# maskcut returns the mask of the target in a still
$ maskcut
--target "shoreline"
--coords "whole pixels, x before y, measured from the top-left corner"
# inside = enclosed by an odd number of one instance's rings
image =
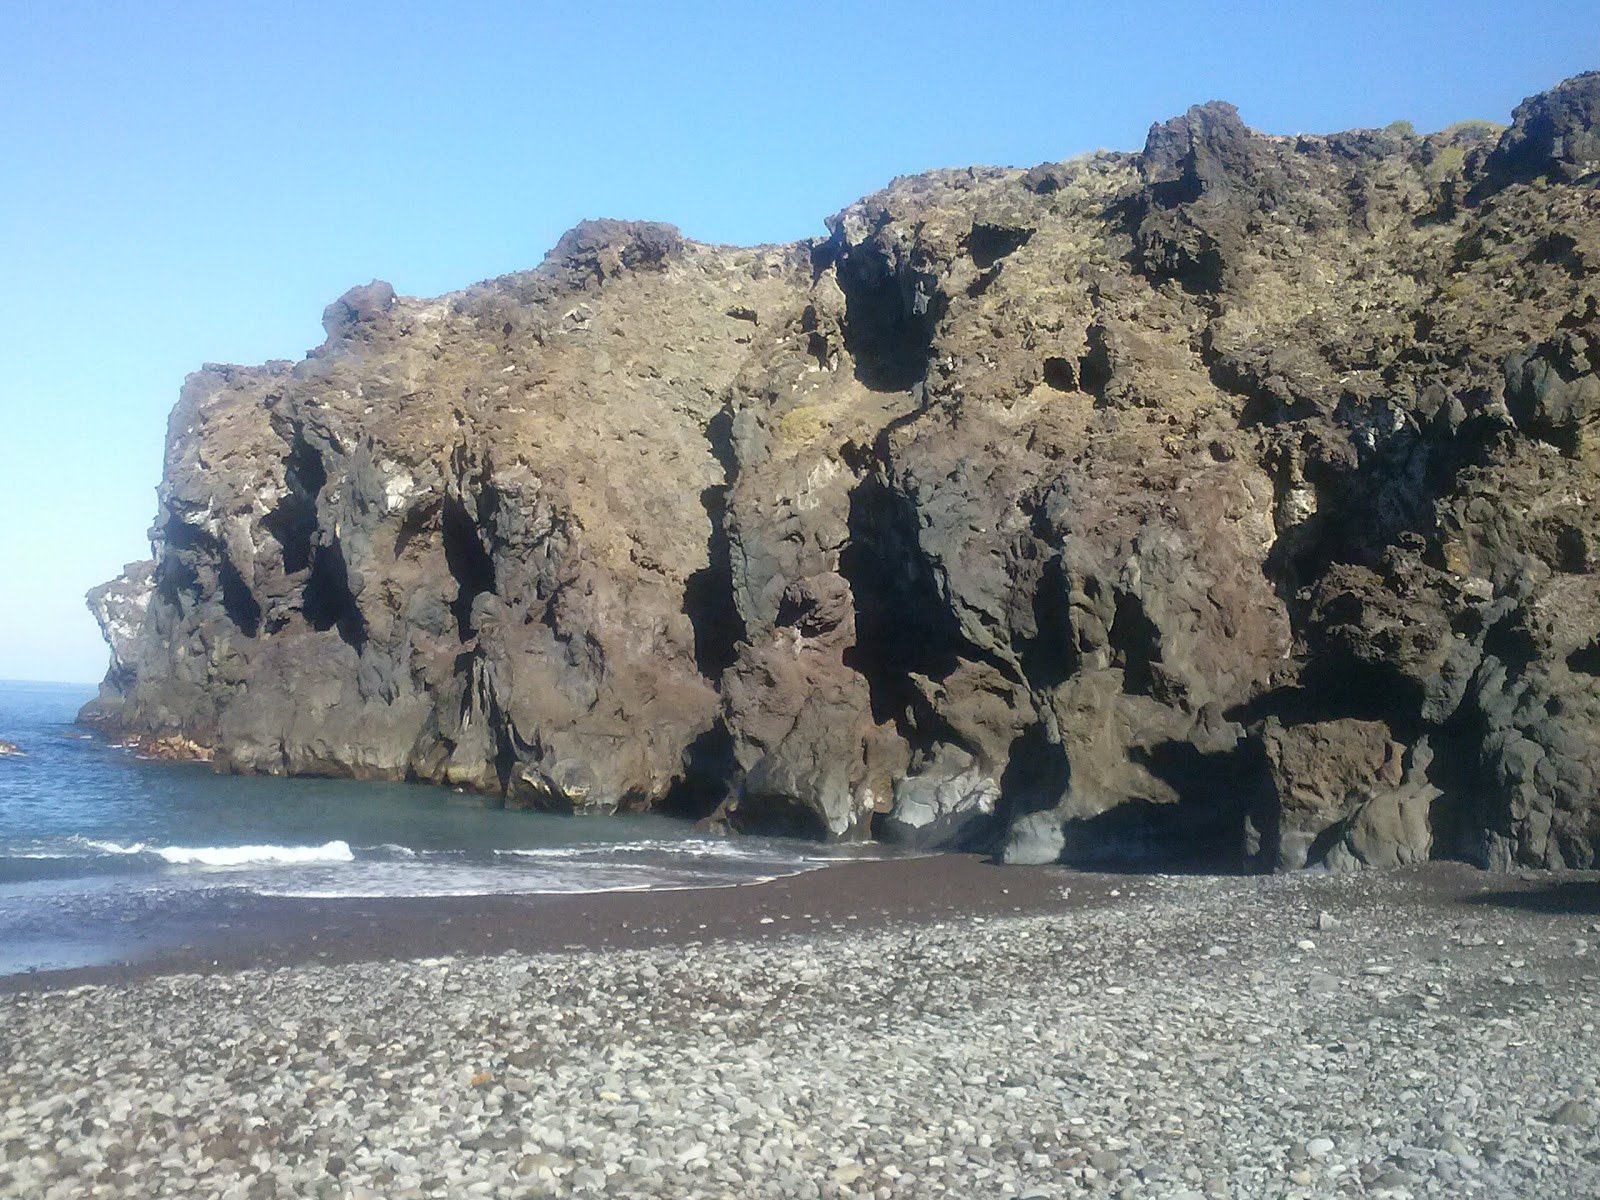
[[[0,974],[0,994],[121,983],[175,974],[217,974],[251,969],[393,961],[433,957],[632,949],[733,940],[763,940],[783,934],[851,931],[969,917],[1034,914],[1105,901],[1140,876],[1080,873],[1065,867],[1003,867],[977,854],[944,854],[824,865],[760,882],[677,889],[420,898],[340,899],[251,898],[233,902],[227,920],[209,928],[195,923],[177,945],[153,945],[145,952],[114,963]]]
[[[255,897],[230,903],[226,921],[190,924],[180,943],[158,944],[110,963],[0,974],[0,994],[53,991],[89,985],[116,985],[169,976],[464,957],[612,951],[764,941],[786,936],[852,933],[1013,916],[1056,915],[1117,904],[1161,881],[1180,878],[1240,882],[1279,877],[1142,874],[1086,871],[1064,866],[1000,866],[984,855],[952,853],[832,864],[753,883],[675,889],[512,895],[322,899]],[[1537,906],[1541,896],[1565,888],[1587,889],[1600,872],[1531,872],[1497,875],[1462,863],[1435,862],[1423,866],[1367,873],[1374,886],[1405,888],[1409,905],[1466,904],[1499,894]],[[1348,878],[1307,872],[1307,880]]]

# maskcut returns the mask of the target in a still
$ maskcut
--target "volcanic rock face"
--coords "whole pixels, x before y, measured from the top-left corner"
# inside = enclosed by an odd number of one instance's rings
[[[85,717],[122,733],[180,735],[212,749],[222,769],[443,781],[535,807],[591,813],[652,806],[741,829],[991,847],[1012,861],[1195,861],[1269,868],[1403,863],[1447,854],[1492,864],[1594,866],[1600,835],[1600,187],[1600,73],[1525,102],[1506,131],[1473,122],[1425,137],[1391,130],[1286,138],[1250,132],[1229,105],[1209,103],[1152,130],[1143,154],[1101,154],[1026,171],[970,168],[903,179],[831,219],[825,240],[752,250],[696,245],[668,226],[593,221],[567,234],[540,268],[424,302],[377,283],[348,292],[324,314],[328,340],[300,364],[206,368],[189,379],[172,418],[151,563],[91,595],[113,651],[112,672]]]

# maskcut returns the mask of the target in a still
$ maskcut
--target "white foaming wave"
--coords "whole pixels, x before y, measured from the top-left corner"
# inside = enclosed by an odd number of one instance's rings
[[[861,843],[833,846],[767,842],[761,838],[689,838],[635,842],[600,842],[570,846],[529,846],[520,850],[495,850],[494,855],[521,859],[597,859],[611,861],[635,854],[653,854],[775,867],[782,876],[801,866],[805,868],[842,866],[846,862],[871,862],[902,858],[926,858],[924,853],[909,853],[886,846]]]
[[[316,846],[250,845],[213,847],[151,846],[143,842],[127,846],[118,843],[93,839],[80,839],[84,845],[109,855],[153,855],[172,865],[196,865],[222,867],[276,864],[289,865],[352,862],[354,854],[347,841],[335,840]]]
[[[349,862],[354,860],[353,852],[347,841],[333,840],[318,846],[251,845],[228,847],[160,847],[153,852],[175,866],[193,864],[217,866],[255,865],[270,863],[291,865],[312,863]]]
[[[654,839],[627,842],[595,843],[545,847],[498,848],[493,851],[494,855],[541,860],[562,860],[643,854],[746,861],[789,865],[805,862],[833,862],[836,858],[822,853],[809,853],[796,849],[728,839]]]
[[[268,881],[249,889],[262,897],[313,900],[565,895],[623,892],[710,890],[762,883],[800,872],[804,869],[747,876],[667,876],[643,870],[635,871],[556,873],[531,877],[501,870],[405,870],[403,864],[390,864],[403,869],[396,871],[359,871],[353,876],[343,875],[337,880]]]
[[[133,855],[147,853],[147,846],[143,843],[137,843],[132,846],[125,846],[114,842],[82,837],[75,837],[70,840],[84,847],[108,855]]]
[[[413,859],[418,857],[419,852],[415,849],[396,843],[382,843],[373,847],[359,847],[363,853],[380,853],[394,858]]]

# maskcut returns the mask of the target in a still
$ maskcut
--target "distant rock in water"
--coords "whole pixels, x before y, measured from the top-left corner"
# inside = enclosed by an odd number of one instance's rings
[[[111,673],[83,719],[119,734],[211,753],[219,770],[437,781],[560,812],[659,809],[734,829],[991,847],[1010,860],[1345,868],[1454,855],[1489,865],[1595,866],[1600,833],[1600,129],[1600,73],[1524,102],[1507,130],[1474,121],[1422,136],[1404,127],[1292,138],[1254,133],[1229,104],[1207,103],[1151,130],[1143,153],[1105,153],[1025,171],[975,167],[904,178],[830,219],[825,239],[744,249],[696,244],[665,224],[589,221],[566,235],[540,267],[426,301],[374,281],[328,306],[325,342],[300,363],[205,367],[187,380],[169,426],[154,555],[89,597],[113,650]]]

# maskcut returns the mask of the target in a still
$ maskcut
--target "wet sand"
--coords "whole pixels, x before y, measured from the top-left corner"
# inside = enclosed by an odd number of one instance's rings
[[[762,883],[702,889],[550,895],[322,900],[255,898],[233,907],[225,923],[190,928],[178,945],[130,946],[128,956],[114,964],[0,976],[0,993],[132,980],[167,974],[229,972],[248,968],[381,961],[440,956],[639,948],[767,938],[809,931],[868,929],[984,915],[1034,914],[1112,899],[1123,876],[1079,873],[1056,867],[1000,867],[977,855],[941,855],[833,865]]]
[[[978,855],[945,855],[839,864],[765,882],[729,887],[670,891],[366,900],[307,900],[256,898],[234,908],[226,922],[190,928],[180,944],[133,946],[116,963],[0,976],[0,994],[120,982],[165,975],[440,957],[709,945],[723,940],[754,941],[819,932],[852,932],[999,916],[1047,914],[1123,903],[1155,876],[1081,872],[1065,867],[1001,867]],[[1502,902],[1520,908],[1600,912],[1600,887],[1590,875],[1491,875],[1457,863],[1383,874],[1382,879],[1403,885],[1413,906]]]

